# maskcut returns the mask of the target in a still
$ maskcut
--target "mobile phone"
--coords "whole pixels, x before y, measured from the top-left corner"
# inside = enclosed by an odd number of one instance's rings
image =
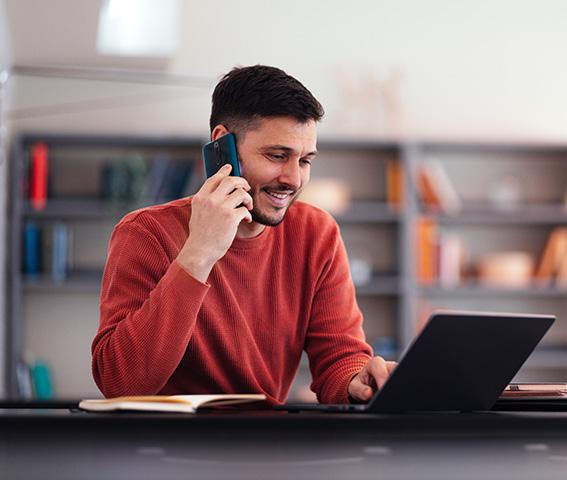
[[[208,178],[217,173],[220,168],[226,164],[231,164],[232,166],[231,176],[240,176],[240,172],[238,155],[236,147],[236,140],[235,135],[231,133],[228,133],[215,140],[206,144],[203,148],[203,158],[205,166],[206,177]]]

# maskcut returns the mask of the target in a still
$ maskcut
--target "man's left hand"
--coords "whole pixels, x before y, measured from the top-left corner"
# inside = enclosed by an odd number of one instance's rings
[[[348,388],[348,393],[350,397],[356,401],[367,402],[372,396],[376,389],[381,389],[389,376],[397,365],[395,361],[385,361],[381,356],[377,356],[370,359],[364,367],[351,381]]]

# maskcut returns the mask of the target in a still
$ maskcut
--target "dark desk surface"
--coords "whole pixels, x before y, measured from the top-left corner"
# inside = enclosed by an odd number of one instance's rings
[[[139,479],[200,478],[285,479],[290,478],[329,479],[412,478],[427,479],[500,478],[528,479],[567,478],[567,413],[488,412],[465,414],[421,414],[389,415],[305,413],[295,414],[268,411],[230,412],[207,412],[194,415],[168,414],[96,414],[56,409],[0,409],[0,478]]]

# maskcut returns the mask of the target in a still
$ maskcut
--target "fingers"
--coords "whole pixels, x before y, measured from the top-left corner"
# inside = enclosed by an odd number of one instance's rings
[[[219,169],[217,173],[207,179],[199,191],[208,194],[213,192],[217,188],[221,181],[229,176],[232,169],[232,165],[226,164]]]
[[[373,396],[373,391],[371,387],[361,381],[360,375],[357,375],[351,382],[349,386],[348,391],[349,395],[354,399],[358,401],[367,402]]]
[[[384,384],[389,376],[390,372],[388,368],[387,363],[382,357],[377,356],[370,359],[365,368],[366,368],[370,377],[368,380],[373,379],[378,389],[381,389]],[[369,386],[371,386],[370,381],[368,381]]]
[[[397,366],[398,365],[397,362],[393,361],[386,361],[386,367],[388,371],[388,374],[391,375],[394,370]]]
[[[241,189],[246,191],[250,191],[250,186],[247,181],[247,180],[241,177],[237,177],[229,176],[230,177],[223,178],[214,191],[214,195],[226,196],[233,192],[233,191],[237,189]]]
[[[239,224],[242,220],[243,221],[247,223],[252,223],[252,216],[250,212],[247,208],[248,207],[240,207],[236,209],[236,212],[240,215],[239,218]]]
[[[238,188],[231,193],[227,198],[227,205],[231,207],[231,208],[235,208],[242,204],[249,210],[252,210],[253,206],[253,200],[250,194],[245,191],[241,188]]]

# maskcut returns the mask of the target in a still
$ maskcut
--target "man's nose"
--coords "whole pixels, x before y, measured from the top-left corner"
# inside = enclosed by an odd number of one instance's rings
[[[301,185],[300,167],[298,161],[287,161],[282,167],[279,178],[280,183],[286,184],[295,189],[299,189]]]

